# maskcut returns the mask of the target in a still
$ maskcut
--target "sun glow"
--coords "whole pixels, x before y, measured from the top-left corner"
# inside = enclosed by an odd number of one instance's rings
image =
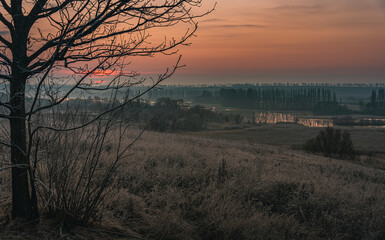
[[[103,80],[97,80],[92,82],[95,84],[102,84],[106,82]]]
[[[123,74],[122,71],[118,71],[107,69],[108,70],[103,70],[87,71],[83,71],[78,73],[78,75],[87,75],[94,77],[99,77],[114,76],[118,76]]]

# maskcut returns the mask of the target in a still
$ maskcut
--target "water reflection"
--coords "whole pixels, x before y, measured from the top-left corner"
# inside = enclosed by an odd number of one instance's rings
[[[332,127],[333,125],[333,120],[329,118],[325,117],[320,117],[316,118],[310,114],[283,113],[281,112],[260,112],[254,114],[254,122],[257,123],[265,123],[269,124],[284,123],[293,123],[309,127]]]

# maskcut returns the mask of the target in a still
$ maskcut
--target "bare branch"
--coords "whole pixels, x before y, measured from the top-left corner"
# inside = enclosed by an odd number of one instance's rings
[[[20,152],[21,150],[22,154],[26,155],[26,154],[19,146],[12,144],[1,141],[0,140],[0,145],[1,145],[11,148],[17,148]]]
[[[117,110],[127,105],[140,98],[146,94],[153,89],[157,87],[160,83],[169,78],[174,74],[177,69],[181,67],[179,64],[181,57],[182,56],[180,56],[176,64],[170,73],[168,70],[163,74],[159,76],[158,80],[144,91],[141,93],[125,101],[121,104],[103,112],[98,115],[91,120],[85,123],[75,127],[65,129],[61,129],[53,127],[47,126],[39,126],[33,131],[32,135],[37,134],[35,133],[41,129],[46,129],[59,132],[63,132],[72,131],[83,128],[95,122],[100,119],[104,116]]]
[[[0,42],[1,42],[8,47],[11,47],[11,43],[5,39],[5,38],[0,35]],[[7,60],[8,63],[10,63],[10,60],[7,58],[1,57],[6,60]]]
[[[38,15],[43,11],[45,4],[46,6],[47,0],[37,0],[34,6],[30,12],[28,16],[28,19],[32,22],[28,23],[32,25],[37,19]]]
[[[6,80],[10,81],[11,80],[11,76],[7,75],[0,74],[0,78]]]
[[[84,75],[70,90],[68,90],[64,96],[59,99],[61,100],[56,101],[51,104],[44,106],[40,107],[36,109],[35,110],[31,108],[31,111],[25,114],[30,116],[36,113],[45,109],[51,108],[62,103],[70,94],[82,84],[84,80],[99,68],[107,59],[105,59],[105,60],[101,62],[95,67]],[[37,96],[37,94],[35,97],[36,100]],[[34,106],[36,104],[33,104],[33,105]],[[35,103],[36,101],[33,102]]]
[[[29,167],[29,165],[23,164],[13,164],[15,165],[11,165],[4,167],[0,168],[0,171],[3,171],[14,168],[24,168]]]
[[[0,2],[5,10],[9,13],[11,13],[11,9],[9,5],[4,1],[6,0],[0,0]]]
[[[62,3],[57,5],[57,6],[45,9],[42,9],[41,14],[38,15],[38,18],[44,18],[48,17],[53,14],[67,7],[67,5],[77,0],[66,0]]]
[[[64,29],[59,36],[47,40],[42,46],[29,56],[29,62],[36,60],[42,54],[59,45],[64,45],[60,52],[58,60],[62,60],[67,59],[67,64],[84,61],[90,61],[93,59],[109,57],[138,56],[147,56],[159,53],[163,53],[182,44],[194,34],[198,25],[194,24],[194,28],[190,33],[186,33],[179,41],[174,40],[168,44],[165,42],[154,47],[139,47],[144,41],[145,37],[137,42],[132,41],[130,44],[118,45],[111,51],[111,43],[105,43],[99,46],[94,44],[104,40],[131,33],[140,32],[151,28],[171,26],[179,22],[193,22],[192,19],[202,16],[211,12],[211,10],[203,14],[194,16],[190,15],[190,10],[183,7],[183,4],[198,4],[199,1],[180,0],[175,2],[175,0],[163,5],[153,5],[135,6],[134,3],[128,5],[124,2],[116,2],[108,1],[103,8],[95,10],[95,15],[86,20],[81,16],[75,14],[72,18],[63,16],[60,22],[52,19],[54,23]],[[99,30],[101,26],[108,26],[112,24],[120,24],[123,22],[114,18],[120,15],[128,16],[127,20],[137,18],[136,24],[127,28],[118,29],[115,27],[110,30]],[[42,61],[38,60],[29,67],[29,71],[33,74],[41,72],[50,64],[51,58],[46,59]],[[85,3],[77,13],[85,10]],[[69,4],[68,0],[62,4]],[[162,10],[158,14],[157,10]],[[109,48],[103,48],[109,46]]]
[[[13,25],[5,18],[1,12],[0,13],[0,22],[2,22],[11,32],[12,34],[13,30]]]

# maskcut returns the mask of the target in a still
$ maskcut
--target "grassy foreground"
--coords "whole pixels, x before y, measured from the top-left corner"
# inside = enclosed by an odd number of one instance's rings
[[[385,171],[354,163],[311,155],[292,150],[245,141],[212,139],[183,135],[146,132],[131,150],[132,155],[120,166],[112,181],[111,190],[100,209],[102,218],[97,220],[90,227],[78,226],[68,232],[64,231],[58,222],[45,216],[38,225],[23,229],[17,227],[19,223],[9,220],[11,198],[9,176],[6,172],[0,172],[0,239],[193,239],[385,239]],[[128,137],[133,138],[138,134],[133,130]]]

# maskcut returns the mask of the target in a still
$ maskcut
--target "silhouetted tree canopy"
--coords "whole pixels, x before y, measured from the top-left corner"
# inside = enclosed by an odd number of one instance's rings
[[[9,119],[10,130],[9,139],[5,133],[0,143],[11,148],[12,182],[13,188],[12,217],[33,218],[38,217],[37,198],[35,189],[34,169],[35,163],[31,165],[30,154],[37,135],[43,129],[62,132],[75,130],[84,127],[129,104],[170,76],[180,67],[179,62],[152,81],[152,85],[145,91],[134,96],[117,99],[116,91],[127,91],[130,86],[142,83],[144,79],[138,78],[139,74],[126,68],[131,60],[126,57],[145,56],[152,56],[157,53],[172,54],[177,52],[176,46],[188,45],[187,40],[194,35],[197,28],[196,19],[211,11],[198,13],[195,9],[201,6],[202,0],[135,0],[131,1],[109,0],[37,0],[33,1],[13,0],[1,0],[0,19],[0,86],[7,97],[1,97],[0,108],[0,118]],[[47,121],[43,124],[36,115],[48,113],[52,108],[76,96],[81,96],[88,91],[110,91],[112,102],[106,111],[93,116],[86,121],[63,128]],[[183,32],[173,31],[174,35],[164,35],[162,31],[152,31],[156,29],[166,29],[177,25]],[[96,86],[93,77],[98,75],[107,76],[105,85]],[[32,99],[30,104],[26,105],[26,98]]]

